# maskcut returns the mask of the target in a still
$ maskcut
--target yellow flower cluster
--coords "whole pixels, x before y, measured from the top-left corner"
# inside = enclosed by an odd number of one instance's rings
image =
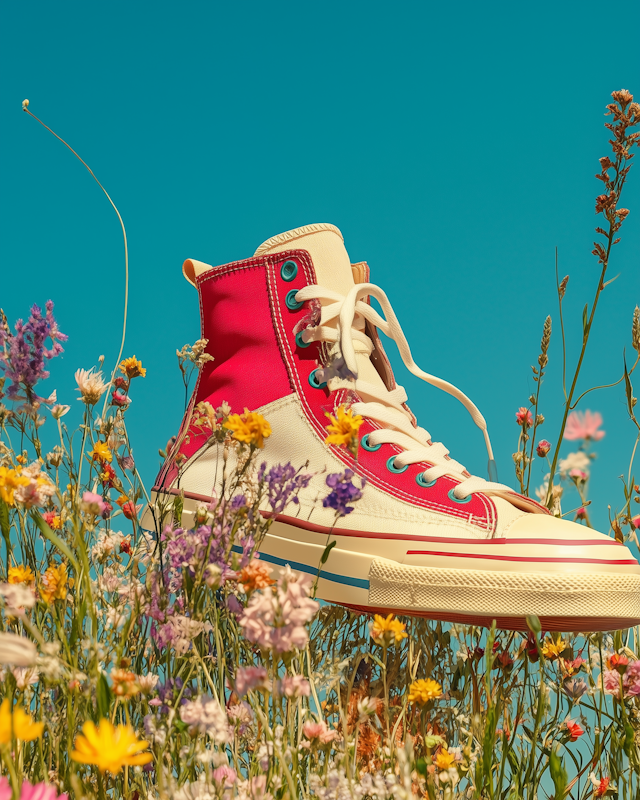
[[[376,614],[371,625],[371,637],[379,644],[389,644],[393,642],[398,643],[407,637],[406,628],[406,624],[401,622],[390,613],[386,618]]]
[[[123,374],[127,376],[127,378],[132,379],[136,377],[145,377],[147,369],[142,367],[142,363],[134,356],[125,359],[119,364],[119,368]]]
[[[21,584],[23,583],[29,585],[35,583],[35,575],[29,566],[19,565],[8,569],[8,584]]]
[[[57,566],[53,565],[48,568],[42,577],[42,582],[40,588],[40,594],[42,598],[47,604],[51,604],[55,599],[66,600],[68,588],[72,588],[74,584],[74,580],[68,578],[67,571],[67,567],[64,562]]]
[[[416,703],[423,705],[431,700],[438,699],[442,696],[442,687],[438,682],[432,679],[420,679],[412,683],[409,689],[409,702]]]
[[[9,699],[5,698],[0,707],[0,744],[10,744],[13,738],[23,741],[31,741],[38,738],[43,734],[44,722],[34,722],[32,718],[19,706],[12,710]]]
[[[568,645],[566,643],[559,635],[556,640],[547,639],[542,646],[542,653],[546,659],[553,660],[559,657]]]
[[[0,497],[8,506],[13,506],[15,503],[14,493],[19,487],[28,485],[31,481],[20,474],[20,472],[10,468],[4,467],[0,467]]]
[[[333,444],[351,449],[357,448],[357,442],[353,443],[357,438],[358,431],[364,420],[360,415],[354,415],[351,409],[347,409],[343,403],[336,410],[336,415],[335,417],[328,412],[324,412],[330,421],[327,430],[329,434],[325,440],[325,444]]]
[[[246,407],[243,415],[235,414],[230,415],[223,426],[232,432],[232,436],[237,440],[255,447],[260,448],[264,448],[264,439],[269,437],[272,433],[270,425],[262,415],[256,412],[250,412]]]
[[[80,763],[96,765],[101,772],[109,771],[113,774],[120,772],[125,765],[132,766],[138,766],[146,764],[153,760],[152,754],[148,752],[141,752],[147,749],[148,745],[146,741],[138,740],[134,730],[128,725],[119,725],[115,728],[109,720],[102,718],[96,727],[93,722],[87,720],[82,729],[83,733],[77,736],[75,742],[75,749],[71,754],[71,758]]]

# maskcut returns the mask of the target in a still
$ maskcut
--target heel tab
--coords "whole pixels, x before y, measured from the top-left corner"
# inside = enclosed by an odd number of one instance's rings
[[[182,270],[185,278],[192,286],[196,287],[196,278],[200,275],[209,270],[212,269],[211,265],[192,259],[186,259],[183,264]]]

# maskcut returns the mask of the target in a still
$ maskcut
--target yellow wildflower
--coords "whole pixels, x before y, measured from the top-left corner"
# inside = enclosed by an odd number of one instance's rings
[[[35,722],[21,707],[17,706],[12,711],[9,699],[5,698],[0,707],[0,744],[8,744],[15,738],[24,741],[31,741],[39,738],[42,734],[44,726],[44,722]]]
[[[28,485],[31,481],[22,475],[16,470],[5,467],[0,467],[0,497],[8,506],[14,506],[14,493],[19,487]]]
[[[386,618],[376,614],[373,622],[371,626],[371,637],[378,643],[384,643],[388,644],[392,642],[398,643],[407,637],[406,628],[406,624],[401,622],[390,613]]]
[[[141,362],[134,356],[125,359],[120,363],[119,368],[123,374],[124,374],[130,379],[140,376],[141,377],[145,377],[146,373],[146,368],[143,368]]]
[[[261,449],[264,445],[264,439],[269,437],[272,433],[270,425],[262,415],[256,412],[250,412],[246,407],[243,415],[233,414],[229,416],[224,425],[225,428],[233,432],[232,435],[237,440],[251,445]]]
[[[542,646],[542,652],[546,659],[553,660],[558,658],[567,646],[566,642],[558,635],[555,642],[551,639],[547,639]]]
[[[93,460],[97,460],[103,463],[112,461],[112,455],[111,451],[106,443],[98,441],[89,453]]]
[[[96,727],[92,721],[87,721],[82,728],[83,734],[78,735],[75,740],[75,749],[71,754],[71,758],[80,763],[96,765],[103,772],[108,771],[114,774],[120,772],[125,765],[132,766],[148,764],[153,758],[151,753],[142,751],[147,749],[149,743],[138,739],[132,727],[128,725],[119,725],[115,728],[109,720],[102,718]]]
[[[40,594],[43,600],[49,604],[58,599],[65,600],[67,596],[67,583],[70,589],[74,584],[74,579],[68,579],[66,564],[64,562],[57,566],[53,565],[48,568],[42,577],[42,583],[40,587]]]
[[[35,576],[30,567],[21,565],[10,567],[8,571],[8,584],[19,584],[24,583],[29,585],[35,583]]]
[[[336,415],[335,417],[328,412],[324,412],[330,421],[327,430],[329,434],[325,440],[325,444],[334,444],[352,449],[358,445],[353,442],[357,439],[358,431],[364,420],[360,415],[354,415],[351,409],[346,409],[343,403],[336,410]]]
[[[455,755],[448,752],[447,748],[441,748],[436,755],[434,761],[437,768],[441,770],[447,770],[454,764],[455,760]]]
[[[420,679],[411,684],[409,690],[409,702],[415,702],[421,705],[425,705],[428,701],[440,698],[442,695],[442,686],[433,679]]]

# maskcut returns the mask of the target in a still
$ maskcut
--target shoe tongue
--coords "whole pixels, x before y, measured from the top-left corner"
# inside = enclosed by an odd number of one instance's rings
[[[355,285],[350,262],[340,230],[331,224],[321,223],[301,227],[281,234],[271,238],[259,246],[255,253],[256,256],[296,249],[307,250],[312,258],[318,285],[331,289],[345,295]]]

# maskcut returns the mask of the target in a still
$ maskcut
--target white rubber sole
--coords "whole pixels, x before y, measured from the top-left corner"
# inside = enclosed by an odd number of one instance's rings
[[[275,520],[260,547],[261,558],[277,570],[288,564],[294,569],[317,577],[317,598],[368,613],[394,613],[438,619],[472,625],[490,626],[494,620],[500,629],[527,630],[526,616],[538,615],[544,630],[578,631],[615,630],[640,624],[640,575],[622,572],[572,572],[515,571],[405,564],[379,555],[366,554],[355,549],[363,540],[348,540],[344,536],[313,533]],[[183,524],[188,522],[199,502],[185,499]],[[332,549],[325,564],[319,564],[327,546],[335,538],[336,544]],[[153,529],[148,510],[143,519],[143,527]]]

